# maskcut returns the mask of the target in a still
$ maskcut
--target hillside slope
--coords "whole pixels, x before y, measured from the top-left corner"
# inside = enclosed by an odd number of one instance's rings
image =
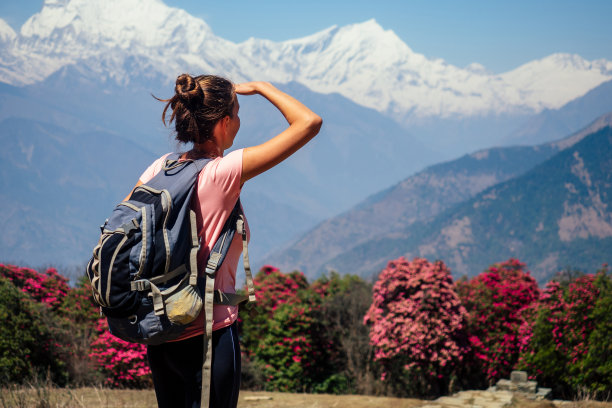
[[[0,214],[0,227],[4,232],[0,237],[0,260],[25,265],[72,265],[85,263],[100,234],[98,227],[107,217],[115,204],[125,197],[137,181],[138,175],[131,177],[126,176],[134,166],[144,168],[156,157],[151,153],[120,137],[105,132],[72,133],[63,128],[40,122],[22,119],[8,119],[0,122],[0,163],[0,206],[3,210]]]
[[[372,271],[371,261],[380,266],[380,256],[375,254],[373,260],[358,255],[360,264],[346,265],[338,260],[346,260],[355,248],[359,248],[361,244],[384,237],[402,242],[413,224],[419,222],[427,222],[442,212],[474,196],[489,187],[522,174],[549,158],[559,151],[572,146],[590,134],[612,123],[612,113],[601,117],[580,132],[560,141],[533,147],[515,147],[488,149],[445,163],[434,165],[386,190],[378,193],[351,210],[325,221],[296,241],[267,258],[266,262],[288,270],[298,268],[313,277],[332,268],[343,272]]]
[[[359,245],[329,261],[333,266],[338,265],[340,270],[368,276],[376,273],[388,260],[400,256],[424,256],[430,259],[442,259],[450,266],[455,276],[465,275],[472,276],[480,272],[488,265],[514,256],[527,263],[534,276],[541,282],[548,280],[553,274],[566,267],[577,268],[584,271],[592,271],[612,259],[612,128],[606,127],[588,136],[522,175],[484,190],[473,198],[447,210],[428,222],[418,222],[396,234],[384,234]]]

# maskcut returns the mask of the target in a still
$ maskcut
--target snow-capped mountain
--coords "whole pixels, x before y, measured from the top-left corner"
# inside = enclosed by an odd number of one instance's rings
[[[463,69],[415,52],[390,30],[385,30],[374,20],[342,27],[333,27],[303,38],[281,42],[275,42],[253,38],[238,44],[216,37],[206,23],[182,10],[166,6],[161,0],[45,0],[42,10],[30,18],[17,35],[4,21],[0,21],[0,81],[15,85],[25,85],[41,81],[65,66],[76,65],[98,76],[101,81],[110,80],[122,85],[141,78],[160,78],[168,83],[180,72],[210,72],[226,75],[236,82],[251,79],[271,80],[277,82],[299,82],[319,93],[337,92],[367,107],[373,108],[403,121],[428,117],[459,117],[494,114],[535,113],[545,109],[557,108],[612,78],[612,62],[605,60],[587,61],[577,55],[555,54],[502,74],[492,74],[477,62]]]
[[[0,19],[0,44],[3,44],[10,43],[15,40],[15,39],[17,35],[14,31],[4,20]]]

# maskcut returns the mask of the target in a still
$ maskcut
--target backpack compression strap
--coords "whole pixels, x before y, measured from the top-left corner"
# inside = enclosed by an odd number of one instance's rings
[[[205,326],[203,353],[201,400],[200,404],[201,408],[208,408],[210,401],[210,388],[212,376],[212,339],[213,305],[215,303],[219,304],[236,305],[256,300],[253,281],[248,254],[248,248],[247,235],[245,227],[245,219],[240,204],[240,200],[238,200],[235,207],[230,216],[230,220],[235,220],[235,231],[232,227],[228,228],[224,228],[224,232],[215,245],[206,265],[205,273],[206,277],[204,298]],[[226,293],[214,290],[214,282],[217,269],[223,261],[231,243],[225,240],[232,240],[234,231],[240,233],[243,246],[243,260],[249,296]],[[227,244],[227,249],[223,249]]]

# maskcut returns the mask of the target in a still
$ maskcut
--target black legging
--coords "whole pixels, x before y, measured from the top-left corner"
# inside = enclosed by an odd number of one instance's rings
[[[196,408],[200,407],[201,389],[201,373],[203,354],[203,336],[197,336],[192,338],[181,341],[165,343],[157,346],[148,346],[148,358],[153,377],[157,401],[160,408]],[[235,408],[237,404],[240,384],[241,359],[236,324],[231,325],[213,332],[212,377],[210,406],[214,408]]]

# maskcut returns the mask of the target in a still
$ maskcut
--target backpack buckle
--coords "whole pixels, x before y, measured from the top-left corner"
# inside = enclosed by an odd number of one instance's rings
[[[151,284],[148,280],[144,279],[140,279],[142,280],[131,281],[131,290],[134,291],[143,291],[147,290],[151,288]]]
[[[216,271],[218,267],[219,261],[221,257],[221,254],[217,252],[213,252],[208,259],[205,272],[209,275],[213,275]]]

